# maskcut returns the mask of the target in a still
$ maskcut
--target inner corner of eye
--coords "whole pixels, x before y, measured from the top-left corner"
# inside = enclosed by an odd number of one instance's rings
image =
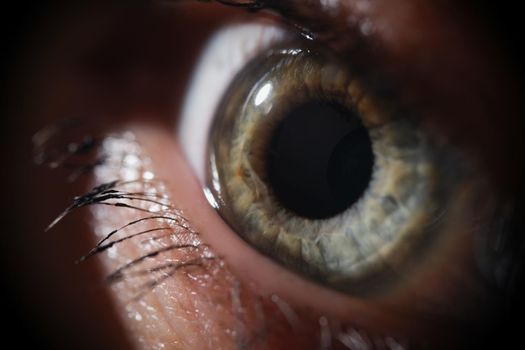
[[[435,179],[439,149],[433,147],[426,134],[412,121],[395,114],[395,102],[384,103],[354,74],[349,66],[321,48],[306,47],[299,43],[283,46],[283,30],[258,24],[244,24],[223,29],[211,39],[200,60],[187,96],[179,131],[180,140],[189,160],[206,190],[206,197],[235,232],[259,251],[295,271],[331,287],[348,292],[367,290],[372,282],[398,268],[415,253],[417,244],[426,237],[426,219],[431,220],[440,203],[435,194],[445,193],[448,188]]]

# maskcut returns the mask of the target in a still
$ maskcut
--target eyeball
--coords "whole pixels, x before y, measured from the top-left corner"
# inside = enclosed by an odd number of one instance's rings
[[[202,185],[205,196],[233,231],[258,251],[287,268],[321,284],[354,295],[369,295],[372,291],[387,290],[436,252],[426,242],[448,236],[443,227],[454,221],[452,216],[442,216],[439,230],[433,224],[450,205],[462,205],[473,198],[461,196],[471,168],[454,146],[438,142],[440,136],[425,127],[416,107],[405,106],[384,80],[371,78],[371,72],[351,60],[339,57],[334,51],[318,42],[289,38],[283,29],[262,24],[241,25],[220,30],[205,49],[186,99],[178,133],[182,148]]]

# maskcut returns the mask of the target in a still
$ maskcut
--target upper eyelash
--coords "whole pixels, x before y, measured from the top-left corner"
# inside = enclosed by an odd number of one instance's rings
[[[209,249],[208,245],[201,243],[199,245],[187,244],[174,244],[142,255],[111,272],[105,279],[108,284],[130,281],[136,277],[151,276],[147,281],[139,285],[135,285],[136,289],[133,300],[138,301],[176,273],[195,267],[206,269],[208,264],[222,265],[223,257],[213,256],[178,262],[159,263],[152,267],[143,267],[143,263],[154,257],[173,250],[196,249]],[[77,260],[78,264],[116,245],[133,238],[152,232],[152,230],[145,230],[129,233],[119,239],[109,241],[116,233],[139,222],[158,219],[170,220],[179,218],[153,217],[157,213],[123,202],[132,200],[143,201],[152,201],[146,198],[131,197],[139,193],[116,190],[118,186],[125,185],[126,181],[121,179],[99,185],[81,196],[75,197],[72,204],[67,208],[50,224],[46,230],[50,229],[70,213],[79,208],[96,205],[105,205],[141,211],[153,215],[135,220],[109,232],[88,252]],[[72,182],[83,176],[91,174],[98,166],[112,166],[121,167],[126,165],[119,164],[113,165],[108,162],[108,155],[100,152],[104,140],[108,135],[95,133],[88,133],[78,141],[65,145],[55,150],[46,149],[47,141],[44,137],[36,137],[35,152],[37,162],[52,168],[62,168],[70,171],[67,181]],[[316,324],[319,328],[319,340],[321,348],[326,348],[335,342],[349,348],[359,343],[366,349],[381,347],[386,343],[397,345],[401,349],[408,347],[408,340],[395,341],[391,336],[372,335],[363,330],[357,330],[351,326],[347,326],[336,320],[321,316]],[[297,32],[308,40],[317,40],[328,46],[337,47],[341,42],[348,43],[348,37],[337,31],[327,31],[330,35],[314,29],[311,25],[319,18],[292,18],[291,12],[281,14],[280,20],[295,28]],[[257,302],[256,309],[263,302],[271,302],[287,321],[291,328],[295,330],[294,319],[298,319],[297,312],[286,301],[275,295],[260,298],[265,300]],[[56,133],[47,134],[52,136],[65,132],[71,125],[83,127],[83,121],[70,124],[66,121],[50,127]],[[235,288],[247,288],[236,279],[232,286],[231,297],[235,299]],[[243,306],[237,301],[234,312],[242,317]],[[257,341],[258,336],[251,335],[248,344]],[[86,160],[82,157],[96,154],[95,159]],[[170,231],[169,227],[158,227],[154,230],[165,230]],[[251,9],[262,9],[261,2],[256,0],[259,5]],[[135,183],[149,183],[139,178]],[[176,232],[169,232],[166,236],[176,235]],[[355,34],[355,29],[352,25],[350,33]],[[109,137],[119,137],[118,133],[114,135],[109,134]],[[175,209],[168,204],[165,209]],[[247,343],[244,339],[242,343],[244,348]],[[115,203],[111,200],[124,200]],[[345,33],[350,29],[345,26]],[[155,204],[164,205],[153,200]],[[354,47],[355,41],[349,46]],[[46,132],[39,134],[46,136]]]
[[[355,5],[347,4],[343,1],[335,1],[327,2],[319,0],[317,1],[285,0],[257,0],[237,1],[233,0],[224,2],[219,0],[218,2],[233,6],[242,6],[257,11],[266,9],[277,13],[282,21],[287,23],[293,27],[305,38],[309,40],[314,40],[340,52],[354,52],[358,46],[361,52],[364,46],[363,33],[368,37],[371,33],[364,28],[370,24],[365,15],[360,11],[354,10]],[[349,11],[353,11],[351,16],[349,16]]]
[[[362,34],[370,35],[364,29],[369,23],[365,15],[359,11],[354,11],[349,21],[348,12],[354,10],[355,5],[344,6],[344,1],[324,2],[320,0],[309,1],[295,0],[189,0],[200,2],[215,2],[226,6],[243,8],[247,10],[256,12],[265,10],[278,15],[279,20],[291,26],[302,36],[308,40],[315,40],[341,52],[352,52],[358,47],[362,50],[364,42]],[[176,3],[181,0],[164,0],[168,2]]]

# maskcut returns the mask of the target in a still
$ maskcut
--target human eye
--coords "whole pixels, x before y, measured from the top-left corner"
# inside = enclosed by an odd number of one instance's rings
[[[503,65],[505,60],[485,46],[480,34],[453,17],[448,7],[411,1],[397,6],[385,2],[337,1],[330,2],[260,1],[254,14],[208,4],[175,4],[174,11],[144,6],[155,15],[142,17],[135,7],[123,22],[144,29],[158,26],[154,36],[141,38],[136,47],[133,36],[142,31],[128,29],[96,50],[89,49],[89,40],[74,58],[82,61],[61,78],[79,79],[78,90],[70,95],[83,101],[44,108],[44,113],[85,115],[96,120],[79,139],[72,124],[53,124],[35,137],[40,161],[56,167],[73,167],[79,194],[66,217],[46,234],[46,242],[70,230],[85,231],[83,249],[51,247],[51,252],[69,250],[69,261],[84,260],[69,277],[96,265],[109,280],[107,304],[115,308],[110,325],[135,348],[457,348],[490,338],[472,334],[490,329],[500,320],[517,264],[520,240],[515,238],[517,185],[521,169],[509,154],[519,146],[518,102],[514,100],[514,81]],[[163,30],[170,30],[179,42],[167,49]],[[77,215],[76,207],[88,207],[86,228]],[[49,154],[56,137],[68,147]],[[123,37],[132,39],[119,50],[110,50]],[[40,196],[46,196],[45,184],[36,181]],[[342,199],[325,198],[327,193],[344,194]],[[203,53],[197,54],[209,37],[214,37]],[[178,83],[181,76],[191,77],[192,84]],[[359,178],[352,184],[345,180],[355,174]],[[327,188],[316,186],[321,180],[328,181]],[[73,232],[72,245],[82,234]],[[35,96],[47,100],[38,88]],[[343,237],[351,226],[352,237]]]

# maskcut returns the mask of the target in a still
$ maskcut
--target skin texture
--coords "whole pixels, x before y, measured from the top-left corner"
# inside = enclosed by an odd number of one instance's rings
[[[387,296],[365,300],[338,293],[298,277],[253,250],[233,232],[207,204],[173,136],[174,121],[192,65],[206,39],[221,22],[225,23],[240,12],[204,4],[173,11],[138,5],[105,5],[94,2],[76,7],[65,5],[34,24],[34,29],[18,51],[10,76],[7,130],[2,148],[7,156],[6,188],[11,200],[7,206],[8,225],[2,246],[6,263],[6,285],[10,286],[5,310],[11,324],[50,348],[129,348],[140,345],[140,335],[149,349],[161,338],[176,348],[206,348],[197,313],[179,317],[184,307],[174,308],[172,313],[159,311],[174,301],[184,305],[194,301],[186,293],[194,288],[181,276],[169,281],[163,290],[147,297],[154,303],[161,320],[149,331],[129,317],[125,308],[126,292],[117,293],[100,281],[116,267],[107,258],[75,266],[74,261],[94,246],[93,227],[97,225],[88,211],[75,214],[46,234],[42,231],[73,196],[87,191],[93,180],[88,178],[66,186],[62,174],[33,166],[30,161],[32,133],[61,116],[88,117],[112,130],[133,130],[156,175],[164,181],[166,192],[205,241],[227,262],[228,272],[218,277],[225,290],[232,290],[226,276],[235,276],[247,289],[244,301],[248,306],[256,295],[270,300],[273,293],[289,303],[300,317],[302,331],[294,332],[281,312],[275,312],[277,303],[262,303],[266,313],[277,316],[274,327],[258,345],[262,348],[318,347],[321,316],[353,325],[374,335],[427,339],[431,345],[462,348],[463,342],[488,344],[508,340],[486,330],[503,323],[502,307],[493,290],[480,281],[472,247],[478,230],[463,226],[453,238],[438,242],[438,253],[414,271],[404,283]],[[519,77],[492,27],[468,14],[469,4],[455,7],[451,1],[440,7],[418,0],[399,2],[382,1],[344,3],[374,24],[371,62],[399,88],[401,101],[417,106],[429,128],[445,134],[454,144],[473,153],[497,194],[518,193],[515,178],[519,178],[522,155],[518,154],[521,106],[517,98]],[[211,320],[219,343],[225,348],[235,348],[235,339],[222,335],[220,323],[235,322],[230,313],[217,311],[203,300],[205,318]],[[428,306],[414,305],[414,297],[423,295],[440,310],[429,318]],[[123,254],[136,257],[135,247],[126,247]],[[465,208],[451,208],[460,214]],[[257,328],[248,322],[248,331]],[[179,35],[191,31],[191,37]],[[209,298],[205,292],[197,298]]]

